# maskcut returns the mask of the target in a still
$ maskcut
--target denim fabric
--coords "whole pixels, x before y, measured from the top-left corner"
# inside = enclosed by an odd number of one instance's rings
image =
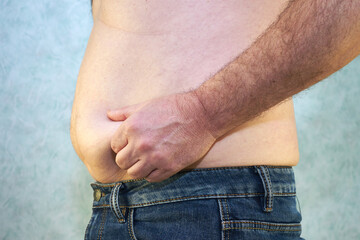
[[[91,183],[94,193],[93,213],[85,233],[85,239],[116,239],[161,240],[194,239],[198,240],[227,239],[274,239],[279,240],[300,239],[301,229],[301,215],[297,208],[295,183],[293,169],[289,167],[253,166],[255,167],[238,167],[197,169],[189,171],[183,171],[162,182],[156,183],[150,183],[143,179],[124,181],[111,184]]]

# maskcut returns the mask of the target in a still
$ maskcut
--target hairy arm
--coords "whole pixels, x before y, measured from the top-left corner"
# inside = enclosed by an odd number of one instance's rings
[[[210,130],[214,137],[218,138],[230,130],[259,115],[266,110],[297,93],[309,87],[337,71],[356,57],[360,52],[360,0],[295,0],[290,2],[288,6],[279,17],[248,49],[193,91],[203,106],[206,116],[210,123]]]
[[[122,170],[126,170],[129,175],[135,178],[145,178],[149,181],[161,181],[169,177],[203,157],[218,138],[230,130],[257,116],[273,106],[312,85],[341,68],[358,55],[360,51],[360,45],[357,41],[360,37],[360,0],[294,0],[271,26],[244,52],[233,61],[196,89],[185,93],[172,94],[107,112],[107,116],[114,121],[123,121],[111,139],[111,148],[116,154],[115,162]]]

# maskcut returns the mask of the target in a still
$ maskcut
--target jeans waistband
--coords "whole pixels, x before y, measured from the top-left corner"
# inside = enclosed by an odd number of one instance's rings
[[[264,196],[264,211],[271,211],[272,203],[272,197],[277,196],[296,196],[294,172],[292,167],[254,166],[249,167],[231,167],[215,168],[195,169],[187,171],[182,171],[167,179],[161,182],[155,183],[150,183],[144,179],[122,181],[109,184],[105,184],[97,182],[90,184],[94,191],[94,208],[108,207],[115,204],[117,208],[133,208],[179,201],[191,200],[195,199],[218,198],[249,197]]]

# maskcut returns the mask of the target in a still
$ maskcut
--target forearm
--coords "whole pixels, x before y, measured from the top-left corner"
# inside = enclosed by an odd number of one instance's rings
[[[360,53],[360,46],[358,42],[360,38],[360,1],[356,0],[351,1],[335,0],[298,0],[292,2],[273,24],[245,51],[234,60],[193,91],[203,105],[207,117],[211,125],[211,131],[215,137],[219,137],[231,129],[244,123],[291,96],[309,87],[343,67]]]

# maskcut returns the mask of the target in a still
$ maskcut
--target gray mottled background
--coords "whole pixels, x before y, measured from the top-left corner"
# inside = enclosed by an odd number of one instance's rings
[[[0,94],[0,179],[1,183],[0,200],[0,239],[82,239],[86,225],[90,217],[92,194],[89,184],[92,180],[74,151],[70,141],[69,130],[71,110],[78,72],[92,24],[89,4],[89,0],[74,0],[52,1],[47,0],[27,1],[0,0],[0,77],[1,81]],[[306,91],[294,97],[301,158],[299,165],[295,168],[298,185],[298,195],[303,216],[303,236],[308,239],[360,239],[360,208],[358,202],[360,198],[360,186],[358,150],[360,149],[360,57],[337,73]]]

